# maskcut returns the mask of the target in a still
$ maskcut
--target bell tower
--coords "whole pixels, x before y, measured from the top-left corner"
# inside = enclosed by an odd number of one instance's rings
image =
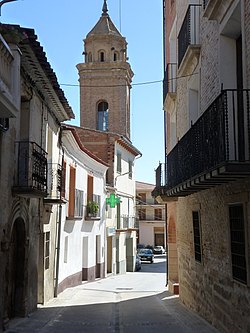
[[[108,13],[108,9],[106,0],[104,0],[101,17],[93,28],[87,35],[84,41],[84,62],[76,65],[79,73],[80,93],[80,126],[87,128],[120,134],[130,139],[130,92],[133,72],[127,60],[127,44],[126,39],[122,36],[113,23]]]

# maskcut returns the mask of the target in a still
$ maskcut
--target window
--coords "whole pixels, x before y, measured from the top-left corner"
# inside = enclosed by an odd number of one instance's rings
[[[122,158],[120,157],[122,157],[121,153],[117,153],[117,172],[121,173],[122,171],[121,162]]]
[[[129,163],[129,178],[132,179],[132,172],[133,162],[131,161],[129,161],[128,165]]]
[[[201,262],[202,257],[201,250],[201,241],[200,224],[200,218],[199,213],[198,211],[193,211],[192,213],[193,219],[193,223],[194,241],[195,261]]]
[[[162,209],[154,209],[154,214],[155,220],[162,220]]]
[[[75,204],[74,217],[82,217],[83,215],[83,204],[84,192],[82,190],[76,189],[75,192]]]
[[[140,209],[138,210],[139,220],[146,220],[146,209]]]
[[[65,192],[66,176],[66,161],[63,161],[62,173],[61,186],[61,197],[64,198],[65,198]]]
[[[45,245],[44,250],[45,248],[44,258],[44,262],[45,270],[49,269],[49,263],[50,247],[50,232],[45,232],[44,237],[44,241]]]
[[[243,204],[238,204],[229,207],[230,230],[231,240],[231,247],[232,269],[233,279],[234,279],[246,284],[247,282],[246,254],[245,233],[244,217]]]
[[[146,193],[138,193],[139,203],[139,204],[144,205],[146,204]]]
[[[98,128],[96,129],[104,131],[108,131],[108,111],[109,113],[108,103],[106,102],[100,102],[98,105]]]
[[[93,176],[89,175],[88,174],[87,185],[87,201],[92,201],[93,199]]]
[[[70,166],[70,171],[69,188],[69,194],[68,211],[68,216],[70,217],[74,217],[75,207],[75,189],[76,173],[76,169],[72,166]]]
[[[93,194],[93,201],[97,203],[99,207],[99,209],[97,213],[97,216],[100,216],[100,212],[101,200],[101,196],[99,195]]]
[[[88,54],[88,62],[92,62],[92,53],[90,51]]]

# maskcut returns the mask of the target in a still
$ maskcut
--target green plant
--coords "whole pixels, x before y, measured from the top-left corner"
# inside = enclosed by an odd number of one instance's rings
[[[88,214],[96,216],[99,210],[99,206],[97,202],[93,201],[88,201],[87,206],[87,212]]]

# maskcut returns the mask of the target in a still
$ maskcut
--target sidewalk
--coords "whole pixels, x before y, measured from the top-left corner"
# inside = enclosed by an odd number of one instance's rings
[[[195,314],[184,307],[179,301],[179,297],[172,295],[164,288],[157,286],[154,282],[146,288],[144,286],[140,287],[140,281],[149,279],[154,281],[154,275],[146,273],[145,278],[143,274],[127,273],[128,274],[115,276],[93,282],[83,284],[74,288],[67,289],[56,298],[50,301],[46,306],[42,306],[28,318],[18,319],[11,321],[9,328],[5,333],[34,333],[38,332],[45,333],[70,333],[86,333],[90,332],[95,333],[106,333],[110,332],[119,333],[148,333],[152,332],[163,333],[219,333],[205,321]]]

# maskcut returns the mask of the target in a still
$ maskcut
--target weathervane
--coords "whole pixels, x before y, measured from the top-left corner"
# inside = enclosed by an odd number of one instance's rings
[[[6,3],[14,1],[18,1],[16,0],[3,0],[1,1],[0,2],[0,17],[1,15],[1,11],[2,5],[4,5]]]

